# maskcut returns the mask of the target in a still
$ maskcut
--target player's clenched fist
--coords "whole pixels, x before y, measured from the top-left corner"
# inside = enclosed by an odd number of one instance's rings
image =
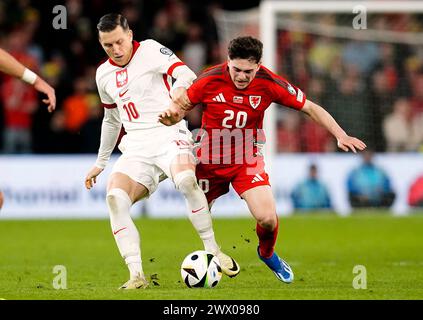
[[[172,112],[168,109],[168,110],[162,112],[159,116],[159,122],[167,126],[170,126],[175,124],[178,122],[177,119]]]
[[[89,172],[86,177],[85,180],[85,185],[87,189],[91,189],[94,185],[96,182],[96,178],[103,170],[104,169],[94,166]]]
[[[170,126],[175,124],[182,120],[185,115],[185,113],[180,107],[173,103],[172,103],[170,107],[166,110],[160,113],[159,116],[159,122],[167,126]]]

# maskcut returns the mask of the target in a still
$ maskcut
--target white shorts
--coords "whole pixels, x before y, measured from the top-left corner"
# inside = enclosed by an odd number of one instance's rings
[[[125,135],[119,145],[122,154],[113,166],[112,173],[119,172],[127,175],[133,180],[145,186],[149,192],[148,196],[154,193],[157,188],[159,183],[169,177],[172,179],[170,168],[172,162],[178,154],[192,154],[193,144],[192,136],[188,129],[184,126],[163,127],[145,130],[146,132]]]

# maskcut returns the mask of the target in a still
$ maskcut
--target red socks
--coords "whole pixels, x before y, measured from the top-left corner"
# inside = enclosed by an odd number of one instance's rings
[[[277,219],[277,224],[274,230],[272,231],[262,228],[257,222],[256,227],[256,232],[258,236],[259,240],[259,252],[261,257],[266,258],[270,258],[273,254],[276,241],[278,232],[278,228],[279,224]]]

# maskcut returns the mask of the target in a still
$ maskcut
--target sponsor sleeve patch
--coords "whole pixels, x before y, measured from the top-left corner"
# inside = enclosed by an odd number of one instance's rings
[[[299,88],[298,91],[296,99],[298,102],[302,102],[303,100],[303,93]]]
[[[289,84],[288,83],[287,89],[291,95],[296,95],[296,92],[294,88]]]
[[[172,56],[174,54],[173,51],[166,47],[162,47],[160,50],[161,53],[165,55]]]

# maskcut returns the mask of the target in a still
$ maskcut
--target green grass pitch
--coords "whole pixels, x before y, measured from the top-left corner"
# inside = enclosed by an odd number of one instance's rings
[[[368,212],[341,218],[331,214],[311,214],[280,218],[280,228],[276,251],[289,262],[295,274],[295,281],[289,285],[281,283],[256,256],[257,241],[253,218],[231,219],[214,219],[214,226],[217,239],[224,251],[236,258],[241,266],[241,273],[235,278],[223,277],[218,286],[212,289],[188,289],[180,279],[180,263],[189,252],[203,248],[188,219],[135,219],[136,224],[141,233],[143,266],[151,286],[145,290],[120,291],[116,289],[127,280],[128,272],[118,252],[107,220],[56,220],[34,221],[4,220],[0,222],[0,299],[44,299],[84,299],[97,300],[102,299],[207,300],[268,300],[327,299],[332,300],[359,299],[423,299],[423,214],[417,213],[407,217],[393,217],[389,214]],[[52,271],[55,265],[63,265],[66,269],[67,290],[54,290],[53,281],[58,274]],[[358,274],[352,272],[355,265],[365,266],[367,275],[367,289],[353,289],[353,281]]]

